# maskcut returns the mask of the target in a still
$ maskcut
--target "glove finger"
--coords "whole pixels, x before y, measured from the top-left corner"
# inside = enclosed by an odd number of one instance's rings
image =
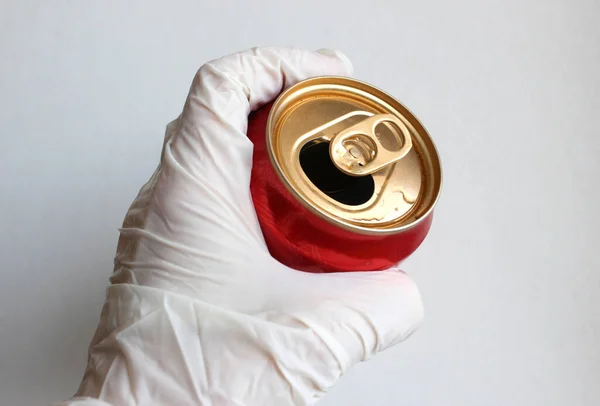
[[[258,48],[225,57],[204,65],[197,73],[181,116],[167,127],[160,166],[149,182],[144,186],[128,212],[123,224],[112,281],[145,284],[172,289],[188,286],[194,291],[193,283],[199,274],[215,275],[221,272],[222,278],[227,278],[232,269],[241,269],[255,259],[254,253],[266,254],[266,250],[249,191],[252,157],[252,145],[246,136],[247,116],[251,110],[272,99],[285,87],[314,75],[342,75],[350,73],[352,67],[345,57],[332,51],[313,52],[294,49]]]
[[[297,49],[273,48],[255,48],[244,52],[230,55],[208,63],[201,67],[194,80],[186,102],[178,135],[172,145],[173,155],[183,167],[196,177],[212,176],[211,181],[216,176],[226,181],[232,180],[232,170],[248,178],[247,170],[250,166],[251,150],[246,134],[248,116],[251,111],[272,100],[284,89],[306,78],[322,75],[351,75],[352,67],[348,59],[340,52],[325,50],[315,52]],[[239,186],[239,179],[230,186]]]
[[[178,242],[188,246],[199,246],[198,238],[208,238],[218,246],[211,252],[220,252],[219,247],[227,245],[227,249],[238,247],[243,251],[250,246],[254,249],[265,249],[249,191],[252,163],[252,144],[246,136],[248,114],[251,110],[276,97],[283,88],[306,78],[317,75],[348,74],[350,69],[345,57],[331,51],[314,52],[294,49],[266,48],[257,48],[207,63],[197,73],[182,114],[177,123],[173,125],[164,149],[162,175],[157,185],[155,197],[157,210],[170,224],[164,231],[176,230]]]
[[[252,217],[254,213],[249,194],[250,175],[252,164],[252,144],[246,136],[248,115],[251,111],[272,100],[285,88],[309,77],[323,75],[348,75],[352,66],[342,54],[331,51],[314,52],[296,49],[268,48],[256,48],[240,53],[231,55],[208,63],[201,67],[194,80],[173,140],[168,145],[168,157],[172,164],[186,172],[184,181],[203,192],[185,194],[188,203],[197,207],[209,205],[215,216],[222,214],[220,221],[230,219],[236,223]]]

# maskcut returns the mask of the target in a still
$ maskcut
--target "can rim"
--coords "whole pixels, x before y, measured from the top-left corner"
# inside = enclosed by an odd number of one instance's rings
[[[424,125],[412,111],[390,94],[373,85],[363,81],[348,77],[329,75],[314,76],[294,84],[282,92],[274,101],[269,114],[265,134],[268,153],[271,164],[284,187],[310,212],[328,223],[332,223],[345,230],[362,235],[383,236],[401,233],[418,225],[431,215],[439,200],[443,186],[443,170],[437,146]],[[436,155],[439,169],[439,185],[428,209],[413,221],[393,227],[385,228],[371,228],[353,224],[349,224],[337,218],[328,215],[312,205],[299,193],[286,177],[277,163],[273,146],[271,134],[271,128],[273,128],[273,122],[282,102],[289,94],[310,83],[329,79],[344,81],[351,84],[362,85],[388,97],[408,112],[424,131],[431,145],[431,152]]]

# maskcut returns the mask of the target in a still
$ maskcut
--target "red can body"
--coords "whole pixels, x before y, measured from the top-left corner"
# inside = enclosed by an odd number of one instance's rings
[[[266,141],[266,129],[271,105],[267,105],[249,116],[248,136],[254,145],[253,165],[251,181],[251,193],[257,215],[268,249],[274,258],[293,269],[310,272],[374,271],[386,269],[399,263],[413,253],[422,243],[430,229],[433,213],[432,211],[412,227],[394,234],[382,235],[359,234],[340,227],[314,214],[302,205],[287,189],[277,174],[270,159]]]

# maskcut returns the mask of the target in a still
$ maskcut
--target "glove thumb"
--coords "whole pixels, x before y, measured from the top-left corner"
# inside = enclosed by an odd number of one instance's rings
[[[367,360],[376,353],[407,339],[421,324],[423,317],[423,308],[420,294],[416,285],[409,276],[395,268],[379,272],[362,272],[319,274],[295,272],[288,274],[286,280],[291,284],[289,289],[280,289],[286,295],[280,299],[288,309],[287,313],[293,316],[312,329],[329,348],[339,364],[341,375],[353,364]]]

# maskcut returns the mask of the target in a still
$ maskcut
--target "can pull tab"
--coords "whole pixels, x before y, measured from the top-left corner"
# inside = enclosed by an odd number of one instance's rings
[[[330,157],[338,169],[351,176],[364,176],[375,172],[405,157],[412,147],[412,141],[409,130],[404,123],[392,114],[378,114],[370,117],[340,132],[331,139],[330,146]],[[376,134],[376,128],[379,124],[389,122],[402,133],[402,147],[396,151],[390,151],[384,148]]]

